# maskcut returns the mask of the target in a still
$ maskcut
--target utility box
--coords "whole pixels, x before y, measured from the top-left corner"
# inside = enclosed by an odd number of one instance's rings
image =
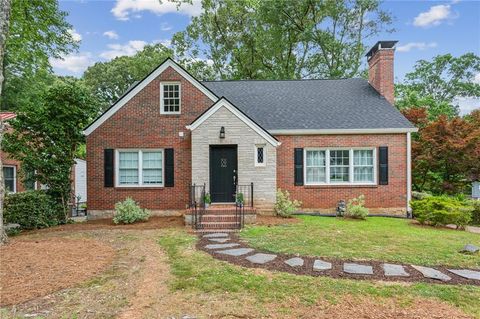
[[[480,199],[480,181],[477,181],[472,183],[472,198],[475,199]]]

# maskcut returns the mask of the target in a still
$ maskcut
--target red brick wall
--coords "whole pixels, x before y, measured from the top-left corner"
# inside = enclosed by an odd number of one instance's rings
[[[372,208],[395,208],[406,209],[406,189],[407,185],[406,172],[406,134],[394,134],[372,135],[330,135],[308,136],[275,136],[283,143],[277,150],[277,187],[289,191],[293,199],[301,200],[304,208],[334,209],[338,201],[342,199],[347,200],[362,194],[366,196],[366,206]],[[294,186],[294,148],[317,147],[378,147],[381,146],[389,146],[389,185],[363,186]]]
[[[139,202],[142,207],[155,210],[184,209],[188,202],[189,186],[191,179],[191,140],[190,133],[185,127],[214,103],[200,91],[171,68],[168,68],[156,79],[150,83],[117,112],[87,137],[87,194],[89,210],[112,210],[116,202],[124,200],[128,195]],[[108,188],[104,188],[103,153],[106,148],[116,149],[121,148],[174,148],[174,172],[175,187],[141,188]],[[181,115],[160,115],[160,81],[181,81]],[[184,137],[179,137],[179,132],[184,132]]]
[[[393,105],[394,103],[394,49],[380,49],[372,56],[368,62],[369,64],[369,83],[382,95]]]
[[[21,163],[18,161],[10,158],[7,153],[3,152],[0,152],[1,159],[4,166],[15,166],[16,168],[16,190],[17,192],[21,192],[25,190],[23,183],[21,180],[20,171],[21,167]]]

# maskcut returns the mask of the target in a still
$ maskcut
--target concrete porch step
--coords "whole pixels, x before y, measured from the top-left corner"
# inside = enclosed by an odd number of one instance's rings
[[[206,214],[208,215],[203,215],[201,218],[202,222],[235,222],[235,220],[240,217],[238,217],[233,214],[222,215],[218,214]]]

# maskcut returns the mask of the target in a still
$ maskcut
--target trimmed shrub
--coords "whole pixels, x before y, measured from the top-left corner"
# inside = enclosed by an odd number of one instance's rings
[[[36,229],[54,226],[60,224],[64,218],[63,213],[57,203],[43,191],[38,190],[34,191],[30,191],[6,194],[4,208],[4,213],[5,223],[13,223],[20,224],[21,229]]]
[[[351,199],[348,201],[347,208],[344,214],[344,216],[348,218],[361,219],[366,219],[369,213],[369,211],[365,206],[364,208],[365,202],[365,197],[364,195],[360,195],[359,197]]]
[[[470,200],[468,202],[471,207],[473,207],[472,214],[472,219],[470,223],[473,225],[480,225],[480,200]]]
[[[472,215],[473,207],[458,199],[445,196],[431,196],[433,197],[428,197],[421,200],[415,200],[411,202],[411,204],[414,216],[421,224],[427,224],[435,226],[453,224],[457,226],[457,228],[463,228],[470,222]]]
[[[424,192],[422,192],[412,191],[412,198],[415,200],[419,200],[429,197],[433,196],[432,195],[428,193]]]
[[[302,204],[300,201],[294,200],[293,201],[290,199],[290,195],[288,191],[286,189],[283,193],[281,189],[278,189],[276,195],[276,202],[274,208],[275,215],[286,218],[290,218],[294,212],[295,212],[299,209]]]
[[[151,213],[148,210],[140,208],[140,207],[132,198],[128,197],[122,202],[115,203],[115,213],[113,219],[114,223],[117,224],[121,223],[124,224],[129,224],[134,223],[140,221],[147,221]]]

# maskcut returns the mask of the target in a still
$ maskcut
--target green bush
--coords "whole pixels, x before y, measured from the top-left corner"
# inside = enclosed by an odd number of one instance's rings
[[[473,225],[480,225],[480,200],[471,200],[467,203],[473,208],[472,215],[472,219],[470,223]]]
[[[411,204],[414,216],[421,224],[429,224],[434,226],[452,224],[456,225],[459,228],[463,228],[470,222],[472,215],[473,207],[458,199],[445,196],[431,196],[433,197],[428,197],[421,200],[415,200],[411,202]]]
[[[124,224],[129,224],[134,223],[140,221],[145,221],[149,219],[150,213],[148,210],[140,208],[140,207],[132,198],[128,197],[122,202],[115,203],[115,213],[113,219],[114,223],[117,224],[121,223]]]
[[[293,213],[299,209],[302,204],[300,201],[294,200],[293,201],[290,199],[290,195],[288,191],[286,189],[283,193],[281,189],[278,189],[276,195],[276,202],[274,207],[274,211],[276,215],[282,217],[287,218],[291,217]]]
[[[64,218],[63,213],[54,200],[43,191],[38,190],[36,191],[30,191],[7,194],[5,198],[4,213],[5,223],[15,223],[20,224],[21,229],[34,229],[50,227],[60,224]]]
[[[412,191],[412,198],[415,200],[420,200],[425,198],[433,196],[431,194],[424,192]]]
[[[357,219],[366,219],[369,213],[369,211],[365,206],[364,208],[365,202],[365,195],[361,195],[357,198],[349,199],[346,210],[344,214],[345,217]]]

